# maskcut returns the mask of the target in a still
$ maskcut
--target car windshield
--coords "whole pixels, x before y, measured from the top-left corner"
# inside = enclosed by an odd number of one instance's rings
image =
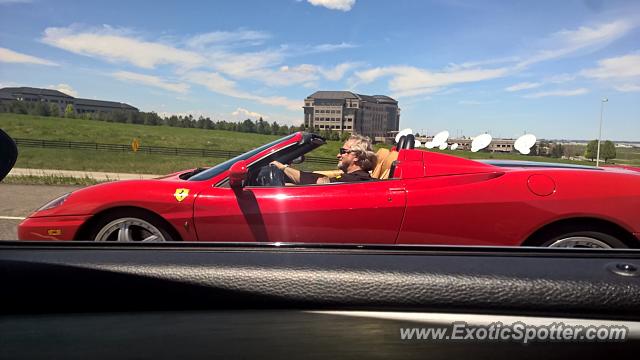
[[[289,139],[293,137],[295,133],[274,141],[235,157],[197,174],[193,176],[188,179],[190,181],[199,181],[208,180],[229,169],[235,162],[248,159],[257,154],[279,143]]]

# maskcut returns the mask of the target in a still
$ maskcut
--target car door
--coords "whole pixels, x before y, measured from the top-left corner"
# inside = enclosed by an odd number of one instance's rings
[[[365,243],[390,244],[395,243],[405,210],[406,200],[403,182],[399,179],[392,180],[277,187],[247,187],[240,189],[221,187],[208,188],[197,197],[194,206],[195,227],[200,241],[238,241],[325,243]]]

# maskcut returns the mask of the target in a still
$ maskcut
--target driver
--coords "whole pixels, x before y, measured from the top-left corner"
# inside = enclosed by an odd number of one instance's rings
[[[344,172],[334,178],[330,178],[322,175],[298,170],[276,161],[270,163],[281,170],[296,184],[304,185],[311,184],[323,184],[333,182],[346,182],[367,181],[372,179],[368,172],[376,167],[377,157],[373,150],[370,139],[360,135],[351,135],[346,141],[340,149],[337,155],[338,163],[338,168]]]

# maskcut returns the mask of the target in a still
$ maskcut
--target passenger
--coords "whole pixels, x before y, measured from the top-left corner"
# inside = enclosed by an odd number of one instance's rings
[[[376,167],[377,157],[373,150],[370,138],[359,135],[351,135],[340,149],[337,155],[338,163],[338,168],[344,173],[333,178],[331,178],[318,174],[302,171],[292,168],[277,161],[270,163],[280,169],[296,184],[306,185],[309,184],[321,184],[337,182],[348,182],[367,181],[372,179],[369,172]]]

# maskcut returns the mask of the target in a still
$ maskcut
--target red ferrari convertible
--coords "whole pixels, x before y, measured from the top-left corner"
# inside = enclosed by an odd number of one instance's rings
[[[400,147],[397,151],[380,150],[378,165],[372,173],[373,181],[288,186],[277,168],[269,165],[271,161],[294,164],[304,160],[304,154],[324,144],[324,139],[314,134],[295,133],[210,168],[185,171],[155,179],[111,182],[85,188],[51,201],[32,214],[19,225],[19,238],[25,240],[162,241],[286,242],[307,243],[426,244],[619,248],[640,246],[640,173],[626,169],[525,162],[475,161],[423,150]]]

